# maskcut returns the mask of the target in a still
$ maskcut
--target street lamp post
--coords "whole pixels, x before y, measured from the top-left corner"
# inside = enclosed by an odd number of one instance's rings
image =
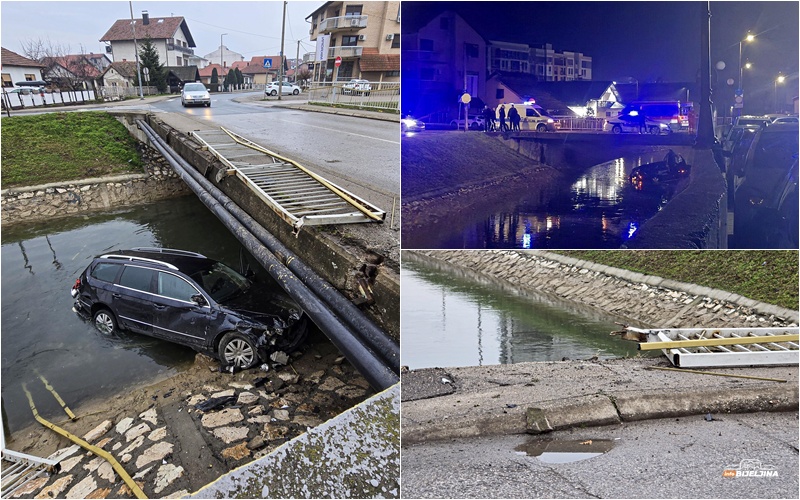
[[[224,79],[225,75],[224,76],[223,55],[223,37],[228,33],[224,33],[220,35],[220,72],[223,73],[219,76]]]
[[[781,74],[780,73],[776,79],[775,78],[774,85],[774,93],[775,107],[775,111],[776,113],[781,112],[779,108],[778,107],[777,90],[777,86],[779,83],[783,84],[785,80],[785,76]]]
[[[744,39],[739,41],[739,56],[738,65],[739,69],[738,92],[743,96],[743,88],[742,84],[743,76],[742,53],[743,49],[743,42],[751,42],[754,40],[755,36],[748,31],[748,33]],[[739,115],[741,115],[741,108],[739,108]],[[747,68],[751,67],[749,61]]]

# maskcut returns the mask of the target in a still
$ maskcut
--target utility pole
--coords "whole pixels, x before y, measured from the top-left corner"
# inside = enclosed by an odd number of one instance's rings
[[[142,77],[139,58],[138,53],[138,44],[136,39],[135,30],[135,23],[133,15],[132,3],[133,2],[129,0],[130,11],[131,19],[131,25],[132,29],[134,46],[135,58],[137,70],[139,85],[140,100],[143,100]]]
[[[287,1],[283,1],[283,5],[282,28],[281,40],[280,61],[281,66],[279,70],[279,86],[278,99],[282,101],[282,92],[283,74],[285,62],[284,57],[284,47],[285,29],[285,25]]]
[[[711,19],[710,2],[706,2],[701,15],[701,50],[700,93],[701,93],[697,136],[695,143],[696,148],[710,148],[714,145],[715,140],[712,105],[712,93],[710,76],[711,74],[710,41],[710,23]]]
[[[300,40],[298,40],[297,43],[296,59],[295,68],[295,82],[293,83],[297,84],[297,75],[299,67],[299,58]]]

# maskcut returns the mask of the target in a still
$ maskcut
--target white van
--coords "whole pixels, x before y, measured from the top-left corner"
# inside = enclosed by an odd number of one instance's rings
[[[512,105],[516,108],[519,113],[521,118],[520,127],[521,130],[534,130],[538,132],[552,131],[556,131],[556,121],[540,106],[532,102],[524,103],[501,103],[505,106],[506,118],[506,125],[510,128],[511,125],[508,117],[508,113]],[[499,125],[499,116],[500,104],[495,110],[497,119]]]

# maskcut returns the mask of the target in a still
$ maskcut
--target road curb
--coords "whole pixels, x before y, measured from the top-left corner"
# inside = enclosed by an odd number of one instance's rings
[[[581,427],[595,427],[636,421],[710,414],[715,418],[722,414],[763,412],[768,411],[797,411],[800,402],[797,386],[785,384],[778,386],[761,386],[732,389],[724,392],[710,389],[683,391],[666,390],[653,392],[639,391],[614,394],[599,393],[591,395],[549,401],[525,408],[524,412],[487,414],[426,424],[403,423],[402,438],[403,445],[460,438],[470,438],[514,434],[544,434],[552,431]]]

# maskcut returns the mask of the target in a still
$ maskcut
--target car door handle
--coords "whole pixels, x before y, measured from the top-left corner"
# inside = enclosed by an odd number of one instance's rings
[[[122,295],[118,293],[112,293],[112,297],[117,299],[121,298]]]
[[[154,308],[161,310],[165,309],[166,306],[164,305],[157,304],[153,304]]]

